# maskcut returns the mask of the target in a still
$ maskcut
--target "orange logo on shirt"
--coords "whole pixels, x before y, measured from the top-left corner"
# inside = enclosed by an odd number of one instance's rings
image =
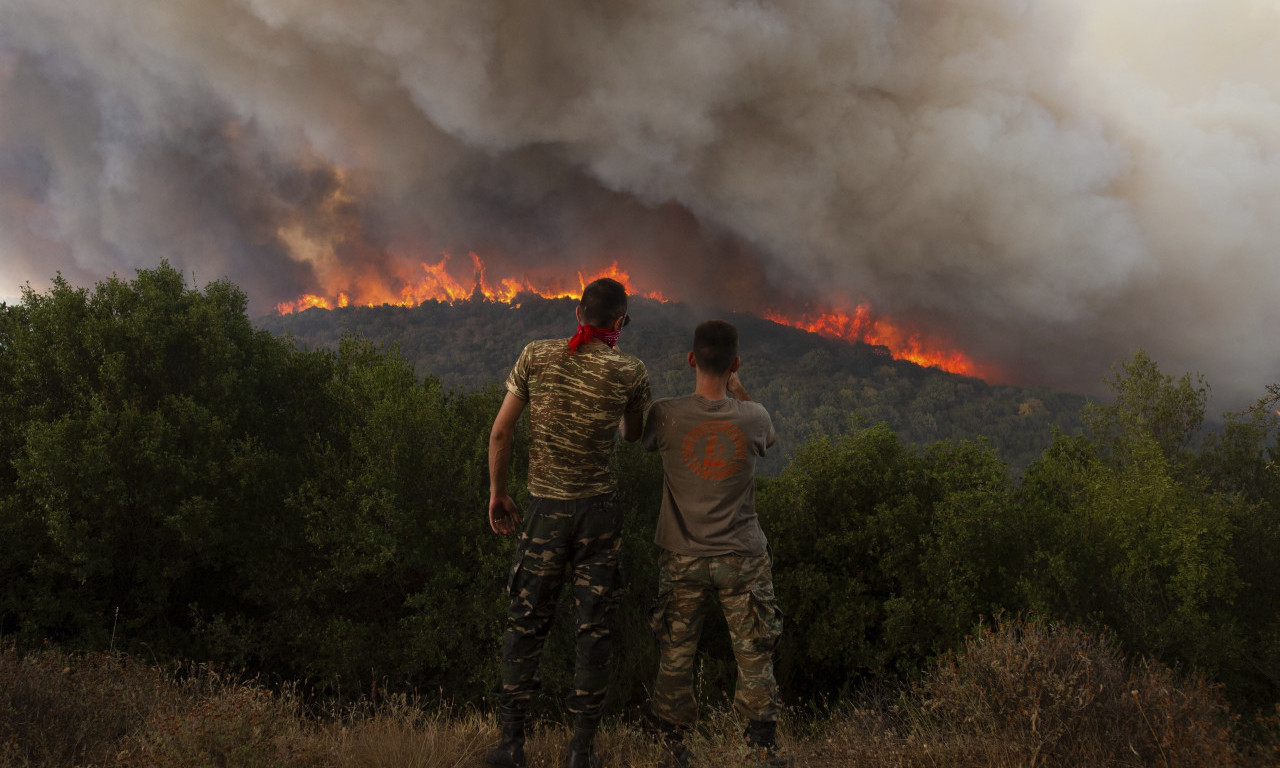
[[[747,455],[747,441],[745,435],[734,425],[718,421],[708,421],[698,425],[687,433],[682,444],[682,456],[686,464],[693,473],[707,480],[717,481],[725,479],[735,474],[740,470]]]

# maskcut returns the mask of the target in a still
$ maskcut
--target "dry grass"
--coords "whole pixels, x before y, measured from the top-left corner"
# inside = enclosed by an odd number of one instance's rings
[[[830,718],[824,732],[810,739],[810,765],[945,766],[952,768],[992,766],[1276,766],[1275,736],[1251,745],[1241,739],[1219,690],[1200,678],[1182,675],[1152,661],[1130,666],[1107,639],[1072,628],[1003,621],[970,639],[961,653],[947,656],[893,705],[868,709],[850,708]],[[1256,732],[1280,734],[1276,723],[1267,723]]]
[[[850,704],[822,717],[785,716],[778,738],[799,766],[834,767],[1173,766],[1280,766],[1280,714],[1259,718],[1246,742],[1214,687],[1154,664],[1128,665],[1106,640],[1080,631],[1024,622],[1002,622],[972,638],[962,652],[946,658],[906,692]],[[306,712],[294,691],[274,691],[206,669],[163,669],[115,654],[72,655],[51,651],[24,654],[0,647],[0,766],[269,766],[287,768],[450,768],[481,765],[485,748],[497,738],[497,719],[470,708],[450,709],[393,696],[318,715]],[[743,745],[741,720],[731,712],[711,712],[688,741],[699,766],[753,766]],[[596,741],[607,766],[650,768],[660,765],[663,753],[643,725],[611,720]],[[533,723],[527,742],[530,768],[559,768],[571,734],[567,724]]]
[[[52,651],[23,655],[8,647],[0,649],[0,761],[5,765],[49,765],[104,764],[114,760],[119,747],[154,710],[158,692],[169,686],[170,674],[121,656],[103,654],[69,657]]]

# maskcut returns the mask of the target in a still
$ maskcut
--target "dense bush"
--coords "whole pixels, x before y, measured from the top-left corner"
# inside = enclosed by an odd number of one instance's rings
[[[1164,374],[1142,353],[1119,367],[1111,386],[1118,396],[1112,405],[1089,407],[1084,415],[1093,437],[1062,437],[1029,469],[1018,494],[1029,521],[1028,543],[1034,552],[1018,589],[1024,605],[1056,617],[1110,628],[1124,647],[1209,673],[1225,684],[1235,699],[1265,706],[1280,698],[1280,679],[1274,658],[1279,634],[1275,552],[1280,545],[1277,511],[1275,420],[1270,408],[1256,408],[1230,420],[1223,434],[1202,434],[1204,390],[1195,388],[1189,376],[1176,380]]]
[[[981,617],[999,609],[1018,573],[1022,543],[1006,468],[986,446],[970,443],[938,444],[923,452],[902,444],[888,428],[879,425],[838,439],[812,442],[761,495],[760,512],[775,552],[777,590],[790,627],[781,646],[780,672],[794,690],[832,693],[862,677],[907,672],[939,652],[955,646]]]
[[[249,325],[243,293],[225,282],[192,291],[175,270],[163,265],[128,282],[113,278],[90,292],[57,280],[49,294],[26,293],[21,304],[0,310],[0,542],[0,634],[37,643],[47,639],[73,647],[145,650],[163,657],[216,659],[336,688],[388,678],[474,696],[485,690],[496,649],[509,544],[491,536],[484,521],[487,433],[497,394],[447,395],[431,377],[421,382],[401,357],[352,340],[336,352],[306,352]]]

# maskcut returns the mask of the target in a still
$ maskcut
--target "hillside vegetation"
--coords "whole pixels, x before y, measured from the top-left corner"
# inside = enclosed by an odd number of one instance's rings
[[[215,662],[277,680],[300,680],[309,695],[342,701],[370,690],[431,692],[458,705],[484,706],[495,682],[506,576],[515,540],[492,535],[487,526],[487,433],[499,401],[498,389],[456,390],[370,342],[348,337],[337,349],[299,347],[250,323],[242,291],[223,281],[196,290],[168,265],[82,289],[60,280],[0,312],[0,638],[21,648],[122,651],[157,660]],[[1239,713],[1269,712],[1280,699],[1280,504],[1274,392],[1212,432],[1202,430],[1205,390],[1196,378],[1168,376],[1142,353],[1115,368],[1113,402],[1081,409],[1082,434],[1060,434],[1018,475],[993,443],[945,440],[916,445],[882,422],[806,440],[760,489],[758,509],[775,554],[776,587],[787,621],[777,668],[787,701],[801,709],[846,700],[867,687],[908,679],[962,649],[980,622],[1003,613],[1106,634],[1126,658],[1151,660],[1214,681]],[[642,712],[655,661],[646,615],[656,589],[656,555],[651,540],[662,479],[657,458],[628,443],[617,452],[630,584],[622,608],[611,712]],[[709,706],[724,706],[732,686],[732,658],[723,624],[711,623],[701,655],[701,695]],[[569,681],[572,622],[560,621],[548,644],[541,708],[554,715]],[[512,489],[523,500],[528,434],[517,435]],[[515,354],[530,324],[513,320],[499,357]],[[499,342],[487,323],[477,337]]]
[[[759,467],[765,475],[776,475],[802,445],[815,437],[841,435],[860,427],[884,423],[906,443],[923,445],[940,440],[988,439],[1015,471],[1025,468],[1051,443],[1055,429],[1072,434],[1081,432],[1079,413],[1085,397],[1036,387],[1001,386],[892,358],[885,347],[839,341],[751,316],[638,298],[632,300],[631,321],[619,344],[646,362],[656,398],[690,392],[693,378],[686,360],[696,323],[719,316],[736,324],[741,332],[744,381],[755,399],[769,407],[779,436],[778,450]],[[524,344],[535,338],[568,337],[574,332],[573,299],[551,300],[525,293],[515,307],[478,298],[453,304],[428,302],[416,307],[352,307],[259,318],[256,325],[277,334],[288,334],[305,348],[337,349],[344,336],[365,339],[410,361],[419,375],[433,376],[447,389],[478,391],[502,383]]]

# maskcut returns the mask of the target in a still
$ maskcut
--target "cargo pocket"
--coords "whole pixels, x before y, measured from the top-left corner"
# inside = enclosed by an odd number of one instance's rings
[[[650,610],[649,621],[651,630],[659,643],[667,643],[670,638],[670,626],[667,615],[673,596],[671,591],[660,593]]]
[[[751,590],[751,604],[754,621],[754,634],[752,640],[758,650],[765,651],[773,651],[783,630],[784,615],[778,607],[776,599],[771,589],[756,587]]]

